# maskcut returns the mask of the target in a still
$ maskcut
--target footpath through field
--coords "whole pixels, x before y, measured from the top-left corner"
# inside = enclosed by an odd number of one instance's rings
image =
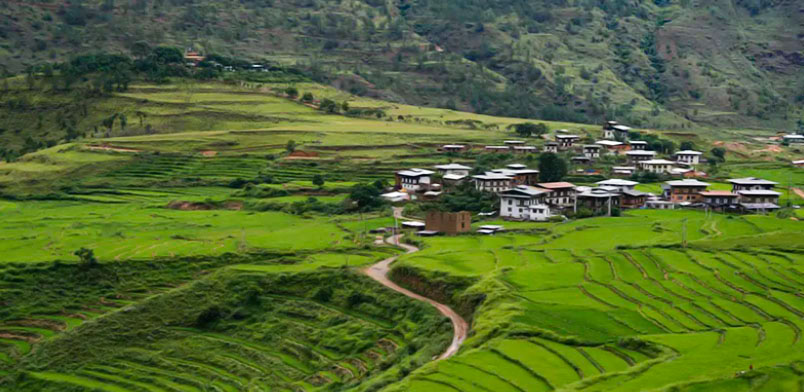
[[[445,352],[438,357],[438,360],[449,358],[458,352],[460,346],[466,338],[468,330],[468,323],[450,307],[429,298],[424,297],[399,286],[388,278],[388,274],[390,270],[390,266],[399,256],[395,256],[379,262],[364,270],[368,276],[387,287],[393,290],[420,301],[426,302],[435,307],[438,311],[451,320],[454,330],[454,336],[451,344]],[[419,251],[418,247],[398,242],[402,235],[395,235],[390,237],[385,241],[389,244],[394,245],[405,249],[407,253],[413,253]]]

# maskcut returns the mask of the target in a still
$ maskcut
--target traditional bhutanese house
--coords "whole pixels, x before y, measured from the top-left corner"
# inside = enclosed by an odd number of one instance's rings
[[[612,187],[618,189],[619,191],[634,190],[635,186],[639,184],[639,182],[627,180],[619,179],[609,179],[607,180],[600,181],[595,184],[601,187]]]
[[[525,144],[527,142],[520,140],[508,140],[504,141],[504,144],[510,146],[520,146]]]
[[[657,153],[653,151],[639,150],[632,150],[625,153],[627,158],[628,163],[633,164],[648,160],[654,159]]]
[[[619,208],[620,204],[620,197],[619,193],[609,190],[601,188],[592,188],[577,194],[577,204],[578,208],[586,208],[592,210],[595,214],[604,213],[609,214],[612,209]]]
[[[603,130],[604,138],[608,139],[627,140],[628,138],[628,134],[631,130],[631,128],[627,126],[618,124],[616,121],[609,121],[604,125]]]
[[[468,176],[472,168],[464,165],[453,163],[448,164],[438,165],[434,167],[440,174],[445,175],[452,174],[457,175]]]
[[[682,150],[684,151],[679,151],[674,154],[678,163],[688,165],[696,165],[700,163],[700,159],[703,153],[701,152],[690,150]]]
[[[536,187],[551,191],[545,198],[545,202],[552,207],[557,208],[563,208],[572,207],[574,204],[575,190],[576,186],[574,184],[567,182],[553,182],[549,183],[540,183],[536,184]]]
[[[739,205],[742,210],[749,212],[765,212],[779,209],[778,201],[781,194],[778,192],[770,190],[761,189],[759,190],[743,190],[737,191],[739,198]]]
[[[659,174],[664,173],[671,173],[672,170],[676,162],[662,159],[652,159],[639,162],[638,165],[642,171],[650,172]]]
[[[783,141],[789,144],[802,143],[804,143],[804,135],[790,134],[783,136]]]
[[[606,153],[610,155],[618,155],[622,153],[627,150],[627,145],[623,143],[618,141],[608,140],[601,140],[594,143],[599,145],[606,149]]]
[[[544,146],[544,152],[557,153],[558,151],[559,143],[557,142],[546,142]]]
[[[486,174],[471,176],[477,190],[485,192],[500,192],[509,189],[513,186],[513,178],[502,174],[491,172],[484,173]]]
[[[589,158],[586,156],[575,156],[570,159],[570,160],[573,164],[580,165],[589,165],[593,162],[591,158]]]
[[[647,150],[648,144],[648,142],[644,141],[629,141],[628,143],[630,147],[630,150],[635,150],[642,151]]]
[[[510,189],[500,192],[500,216],[505,219],[524,220],[530,220],[531,213],[530,206],[540,206],[548,208],[545,202],[545,197],[549,192],[547,190],[525,185],[519,185]]]
[[[512,178],[512,186],[521,185],[535,185],[538,181],[539,171],[535,169],[529,169],[525,166],[520,164],[512,164],[503,169],[494,169],[490,172]]]
[[[705,191],[710,184],[693,179],[680,180],[668,181],[662,185],[665,199],[674,203],[699,203],[703,201],[703,197],[700,193]]]
[[[469,175],[448,174],[442,175],[442,182],[445,188],[448,188],[456,186],[464,182],[469,179]]]
[[[633,175],[636,171],[637,170],[635,166],[615,166],[611,168],[612,172],[612,174],[616,175],[627,176]]]
[[[754,177],[749,177],[745,178],[731,179],[727,181],[732,184],[732,192],[736,193],[742,190],[773,190],[778,183],[771,181],[758,178]]]
[[[535,153],[537,152],[537,148],[533,146],[514,146],[512,150],[516,153],[523,154],[530,154]]]
[[[431,176],[435,172],[423,169],[414,168],[407,170],[403,170],[396,173],[396,189],[404,189],[410,192],[417,192],[430,190],[431,184]]]
[[[511,148],[508,146],[485,146],[485,151],[488,152],[494,152],[498,153],[503,152],[509,152]]]
[[[602,146],[598,144],[595,144],[591,145],[585,145],[583,146],[583,150],[584,156],[590,159],[596,159],[600,157],[600,153],[602,148]]]
[[[703,203],[715,210],[724,210],[735,209],[738,205],[739,194],[738,194],[723,190],[713,190],[700,192],[703,199]]]
[[[649,195],[648,193],[643,192],[632,189],[626,189],[620,191],[621,197],[620,206],[623,208],[642,208],[645,204]]]
[[[454,235],[460,233],[471,231],[471,215],[468,211],[463,211],[455,213],[432,210],[427,213],[425,222],[427,231],[431,231],[444,233],[448,235]]]
[[[447,145],[443,145],[441,148],[442,151],[449,153],[459,153],[467,150],[467,146],[463,145],[453,144],[449,144]]]
[[[614,126],[618,125],[618,121],[607,121],[603,126],[603,137],[606,139],[614,139],[615,135]]]
[[[576,135],[563,134],[559,135],[558,134],[554,136],[558,145],[559,149],[567,149],[573,146],[576,141],[580,139],[580,137]]]
[[[410,194],[403,192],[391,192],[380,195],[382,196],[380,197],[389,202],[394,203],[399,203],[411,200],[410,199]]]

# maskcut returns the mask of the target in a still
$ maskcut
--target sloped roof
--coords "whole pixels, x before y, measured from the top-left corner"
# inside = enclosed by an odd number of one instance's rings
[[[470,170],[473,168],[464,165],[453,163],[449,163],[451,164],[447,164],[434,166],[436,169],[445,170]]]
[[[621,179],[608,179],[606,180],[600,181],[595,184],[605,186],[607,185],[610,186],[634,186],[639,184],[639,182]]]
[[[711,185],[708,183],[704,182],[694,179],[687,179],[683,180],[678,180],[668,181],[665,183],[671,186],[703,186],[705,187]]]
[[[754,177],[747,177],[745,178],[729,179],[728,182],[733,184],[744,185],[769,185],[774,186],[779,184],[775,182]]]
[[[550,183],[538,183],[537,186],[541,188],[550,189],[574,188],[575,188],[575,185],[571,183],[567,182],[552,182]]]
[[[434,174],[434,172],[429,170],[415,168],[411,168],[413,169],[399,171],[399,172],[396,173],[401,176],[411,177],[428,176]]]

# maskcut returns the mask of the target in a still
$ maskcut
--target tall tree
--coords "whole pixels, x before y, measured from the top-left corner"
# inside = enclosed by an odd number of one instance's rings
[[[552,182],[561,181],[567,173],[567,162],[555,153],[544,153],[539,158],[540,182]]]

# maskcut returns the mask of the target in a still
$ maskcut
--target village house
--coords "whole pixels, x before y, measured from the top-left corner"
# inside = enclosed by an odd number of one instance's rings
[[[422,192],[430,190],[432,181],[431,182],[431,177],[435,172],[423,169],[414,168],[407,170],[403,170],[396,173],[396,189],[404,189],[410,192]]]
[[[649,198],[645,203],[645,207],[649,209],[675,209],[676,204],[672,202],[664,200],[658,199],[659,198],[653,199]]]
[[[679,151],[674,154],[678,163],[688,165],[696,165],[700,163],[700,159],[703,154],[704,153],[696,151],[690,150],[682,150],[684,151]]]
[[[559,142],[546,142],[544,146],[544,152],[553,153],[558,153]]]
[[[704,202],[701,192],[705,191],[710,184],[693,179],[680,180],[668,181],[664,184],[662,186],[665,199],[674,203],[688,203],[692,204]]]
[[[604,125],[603,130],[604,138],[607,139],[624,140],[628,140],[628,135],[631,130],[631,128],[627,126],[618,124],[616,121],[609,121]]]
[[[627,208],[631,209],[636,208],[641,208],[645,205],[648,198],[650,194],[632,189],[621,190],[621,197],[620,206],[623,208]]]
[[[600,181],[595,184],[601,187],[611,187],[616,189],[619,191],[634,190],[635,186],[639,184],[639,182],[627,180],[619,179],[609,179],[607,180]]]
[[[583,150],[584,156],[592,160],[600,158],[600,154],[602,147],[601,145],[595,144],[593,145],[585,145],[583,146]]]
[[[783,142],[790,144],[804,143],[804,135],[793,134],[783,135]]]
[[[778,183],[771,181],[758,178],[754,177],[749,177],[745,178],[731,179],[727,181],[732,184],[732,192],[736,193],[743,190],[773,190]]]
[[[468,176],[472,168],[464,165],[453,163],[448,164],[438,165],[434,167],[442,176],[451,174],[454,175],[464,176]]]
[[[463,152],[467,150],[467,146],[463,145],[453,144],[449,144],[447,145],[443,145],[441,148],[442,151],[449,153],[458,153]]]
[[[537,152],[537,148],[533,146],[514,146],[512,150],[516,153],[523,154],[530,154],[535,153]]]
[[[491,172],[486,172],[485,174],[472,176],[472,179],[475,184],[476,189],[483,192],[499,192],[511,188],[513,184],[513,178],[502,174]]]
[[[574,184],[567,182],[553,182],[549,183],[537,183],[536,187],[550,191],[550,193],[546,195],[545,202],[550,206],[557,209],[561,209],[573,207],[575,200],[575,190],[576,186]]]
[[[747,212],[758,212],[762,213],[779,209],[779,198],[781,194],[775,191],[763,189],[756,190],[741,190],[737,191],[739,198],[739,205],[741,209]]]
[[[507,146],[485,146],[485,151],[488,152],[494,152],[498,153],[505,152],[509,152],[511,147]]]
[[[610,155],[618,155],[627,151],[628,147],[627,145],[623,143],[618,141],[608,140],[601,140],[594,143],[599,145],[606,149],[606,153]]]
[[[549,209],[545,202],[545,197],[550,191],[525,185],[519,185],[500,193],[500,217],[505,219],[524,220],[546,220],[549,216]],[[531,207],[535,207],[540,211],[531,211]],[[547,209],[547,216],[544,216],[544,209]],[[540,216],[539,212],[543,213]]]
[[[630,176],[634,174],[636,172],[637,168],[634,166],[614,166],[611,168],[613,176],[614,175],[625,176]]]
[[[593,161],[592,159],[586,156],[575,156],[570,159],[570,160],[573,164],[580,165],[590,165]]]
[[[644,141],[629,141],[628,144],[630,146],[630,150],[634,150],[641,151],[647,150],[648,146],[648,142]]]
[[[728,210],[737,208],[739,196],[738,194],[723,190],[710,190],[710,191],[699,192],[703,199],[703,203],[713,210],[728,211]]]
[[[188,66],[196,67],[200,63],[204,61],[206,57],[199,53],[188,49],[185,51],[184,58],[185,61]]]
[[[580,139],[580,137],[576,135],[565,134],[559,135],[558,134],[554,136],[558,145],[559,149],[567,149],[572,147],[576,141]]]
[[[609,216],[612,210],[620,207],[620,194],[615,191],[608,190],[603,188],[590,188],[582,191],[577,194],[577,208],[587,208],[596,214],[605,213]]]
[[[381,198],[391,203],[398,203],[405,202],[410,200],[410,194],[404,192],[400,192],[396,191],[394,192],[386,193],[381,195]]]
[[[666,173],[671,173],[674,167],[675,162],[663,159],[652,159],[639,162],[638,164],[641,170],[646,172],[650,172],[660,174]]]
[[[512,178],[512,185],[535,185],[538,181],[539,171],[535,169],[528,169],[525,165],[519,164],[511,164],[502,169],[493,169],[491,173],[502,175]]]
[[[425,223],[427,231],[434,232],[444,233],[448,235],[455,235],[461,233],[471,231],[471,213],[464,211],[454,213],[441,211],[432,210],[427,212]]]
[[[469,179],[469,175],[450,174],[446,174],[442,176],[442,183],[445,188],[451,188],[461,184]]]
[[[521,140],[505,140],[504,143],[505,145],[512,146],[520,146],[525,145],[526,142]]]
[[[640,162],[650,160],[655,158],[656,152],[652,151],[640,150],[633,150],[625,152],[628,164],[636,164]]]

